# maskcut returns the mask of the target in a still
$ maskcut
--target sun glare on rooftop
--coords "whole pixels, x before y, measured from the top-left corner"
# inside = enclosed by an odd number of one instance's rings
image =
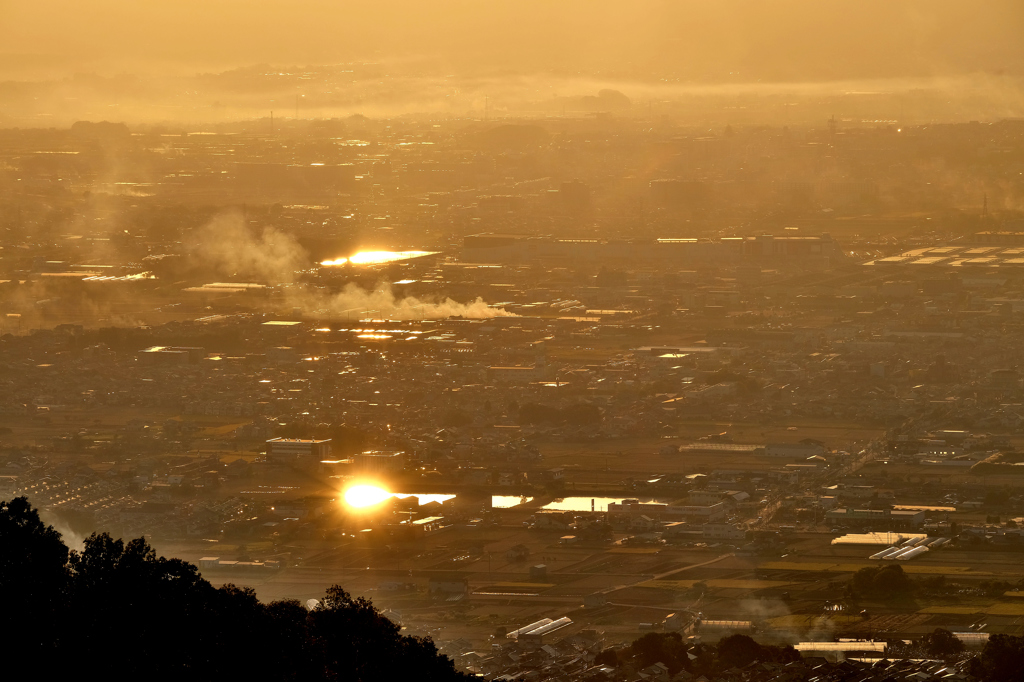
[[[345,491],[344,498],[348,505],[355,508],[361,508],[376,505],[392,497],[392,493],[376,486],[366,485],[358,485],[352,487]]]
[[[349,257],[322,261],[321,265],[327,267],[344,265],[348,263],[355,265],[377,265],[431,255],[437,252],[421,251],[394,251],[380,250],[378,251],[365,251],[357,253]]]

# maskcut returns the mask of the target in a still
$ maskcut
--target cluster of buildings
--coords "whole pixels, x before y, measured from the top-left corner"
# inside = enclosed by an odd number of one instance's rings
[[[790,632],[787,615],[818,617],[856,569],[881,565],[892,533],[944,539],[941,562],[985,552],[1012,567],[1021,540],[1024,391],[1017,340],[1024,327],[1024,243],[1015,159],[1024,158],[1024,131],[1017,121],[987,125],[699,131],[604,117],[490,124],[448,120],[375,121],[358,117],[270,131],[259,122],[184,132],[87,123],[65,131],[0,131],[0,485],[3,496],[23,494],[76,535],[100,530],[191,547],[204,573],[266,585],[299,570],[306,582],[346,580],[425,617],[418,623],[466,668],[492,678],[624,680],[624,671],[595,663],[601,650],[629,642],[660,617],[628,615],[664,601],[705,613],[703,633],[754,630],[746,598],[786,603],[786,616],[758,614],[766,632]],[[726,672],[720,679],[960,679],[962,672],[926,662],[826,662],[808,650],[803,661]],[[969,568],[957,571],[958,589],[1002,600],[982,616],[949,612],[995,632],[1020,632],[1002,582],[985,588]],[[976,166],[949,149],[997,153],[1007,162],[975,184]],[[362,512],[342,500],[353,484],[378,485],[383,496]],[[655,665],[629,672],[629,681],[690,679]],[[884,631],[909,638],[932,614],[920,613]],[[487,640],[494,624],[519,620],[516,639]],[[930,553],[916,553],[915,566],[939,566]]]

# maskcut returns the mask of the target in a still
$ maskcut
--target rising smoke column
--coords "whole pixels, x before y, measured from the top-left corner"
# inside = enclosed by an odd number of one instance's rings
[[[192,235],[191,251],[193,256],[208,266],[233,277],[258,280],[271,283],[293,282],[297,272],[307,265],[310,260],[307,252],[292,236],[268,225],[258,235],[246,224],[242,213],[233,210],[219,214]]]
[[[234,278],[276,284],[294,283],[299,272],[310,266],[310,256],[294,237],[273,227],[266,227],[259,233],[254,232],[245,222],[241,212],[230,211],[218,215],[193,235],[190,251],[205,266]],[[292,284],[285,289],[286,299],[291,307],[298,308],[306,315],[338,319],[365,317],[369,313],[381,318],[406,320],[421,319],[435,319],[456,316],[479,319],[513,315],[502,309],[491,308],[479,297],[471,303],[460,303],[447,298],[442,301],[421,300],[413,297],[397,298],[386,283],[370,291],[350,282],[339,293],[327,293],[303,284]]]

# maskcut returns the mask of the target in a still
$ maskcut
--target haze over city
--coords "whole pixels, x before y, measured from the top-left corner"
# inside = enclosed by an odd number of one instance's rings
[[[17,618],[2,626],[10,674],[80,675],[84,659],[101,674],[159,679],[382,679],[655,682],[858,679],[978,682],[1024,679],[1024,475],[1024,369],[1024,5],[1018,2],[658,1],[282,3],[2,1],[0,11],[0,600]]]

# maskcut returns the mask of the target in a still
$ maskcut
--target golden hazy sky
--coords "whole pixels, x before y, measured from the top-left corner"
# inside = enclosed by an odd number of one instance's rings
[[[229,68],[259,63],[302,65],[351,61],[417,61],[460,72],[545,71],[664,75],[697,80],[785,81],[944,75],[980,72],[1020,75],[1024,69],[1024,0],[632,0],[281,0],[0,0],[0,72],[7,77],[40,73],[188,71]]]

